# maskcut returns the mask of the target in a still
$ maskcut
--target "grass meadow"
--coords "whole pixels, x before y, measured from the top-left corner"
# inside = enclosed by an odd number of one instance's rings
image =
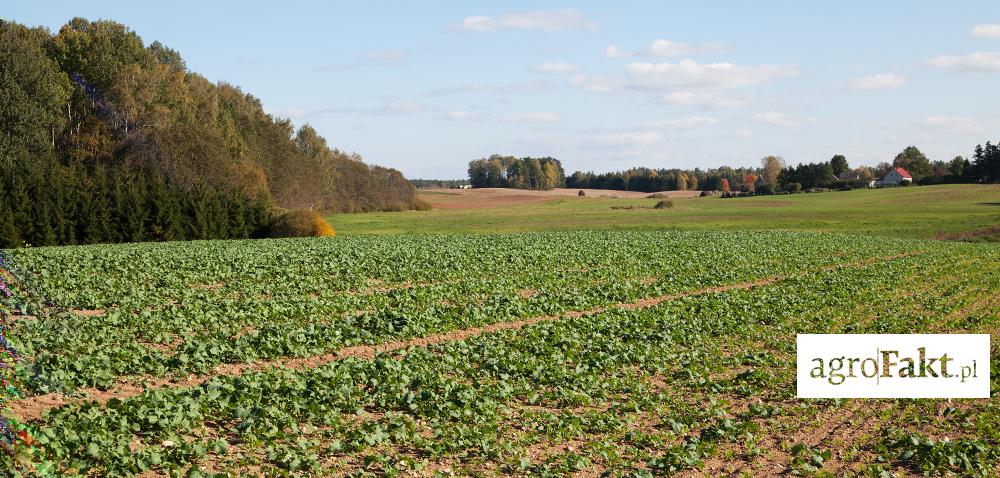
[[[427,211],[334,215],[329,219],[339,234],[462,233],[592,230],[767,230],[820,231],[911,238],[948,238],[1000,224],[1000,185],[942,185],[725,199],[717,197],[693,198],[673,198],[674,207],[670,209],[653,209],[658,199],[640,199],[593,197],[556,197],[543,201],[499,203],[496,207],[454,208],[455,203],[466,199],[457,193],[441,192],[420,193],[422,197],[435,205],[448,207]],[[969,239],[989,240],[970,234]]]

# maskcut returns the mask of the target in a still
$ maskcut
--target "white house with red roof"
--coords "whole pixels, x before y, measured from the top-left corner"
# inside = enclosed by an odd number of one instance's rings
[[[898,185],[904,182],[912,182],[912,177],[906,169],[901,167],[895,167],[884,176],[880,182],[881,185]]]

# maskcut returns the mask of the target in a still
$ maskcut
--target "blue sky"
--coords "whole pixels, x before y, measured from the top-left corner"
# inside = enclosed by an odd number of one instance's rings
[[[367,161],[397,168],[412,178],[463,178],[469,160],[494,153],[558,157],[567,170],[609,171],[636,166],[683,167],[756,166],[763,155],[779,154],[791,163],[825,160],[844,153],[852,165],[887,162],[907,145],[918,145],[932,160],[970,154],[975,144],[1000,137],[997,84],[1000,79],[1000,2],[843,2],[822,5],[812,2],[219,2],[15,2],[5,5],[2,17],[55,30],[73,16],[124,22],[148,43],[158,40],[182,53],[190,69],[214,81],[229,81],[261,99],[270,113],[313,125],[333,146],[362,154]]]

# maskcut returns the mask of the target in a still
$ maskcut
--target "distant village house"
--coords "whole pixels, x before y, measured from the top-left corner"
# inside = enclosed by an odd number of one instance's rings
[[[912,177],[906,169],[897,166],[888,172],[879,183],[881,185],[893,186],[898,185],[904,182],[912,182]]]
[[[858,184],[865,183],[864,187],[873,187],[876,185],[876,181],[872,179],[866,179],[860,171],[848,171],[840,173],[837,177],[838,180],[845,183]]]

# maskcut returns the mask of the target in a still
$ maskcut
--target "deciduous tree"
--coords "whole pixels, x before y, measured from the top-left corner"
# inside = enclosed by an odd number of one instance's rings
[[[834,175],[838,176],[843,173],[851,170],[845,156],[839,154],[831,157],[830,164]]]
[[[908,146],[893,159],[892,167],[900,167],[906,169],[911,175],[914,181],[918,181],[923,178],[933,173],[929,159],[915,146]]]
[[[775,156],[767,156],[761,159],[761,174],[763,177],[765,182],[773,186],[778,184],[778,177],[782,170],[785,166],[784,161],[780,156]]]

